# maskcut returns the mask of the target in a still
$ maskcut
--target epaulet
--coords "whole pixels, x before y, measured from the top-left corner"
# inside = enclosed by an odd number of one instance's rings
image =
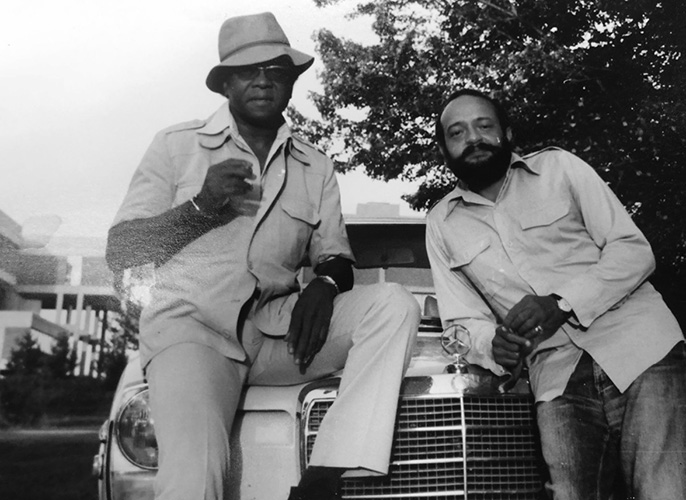
[[[548,151],[566,151],[561,148],[556,146],[549,146],[545,148],[522,156],[523,159],[527,159]]]
[[[169,134],[182,131],[189,130],[193,130],[201,128],[207,123],[206,120],[195,119],[188,121],[169,126],[161,131],[165,134]]]
[[[293,133],[292,136],[293,140],[299,142],[297,143],[301,145],[317,152],[326,155],[325,151],[318,146],[315,145],[300,135]]]

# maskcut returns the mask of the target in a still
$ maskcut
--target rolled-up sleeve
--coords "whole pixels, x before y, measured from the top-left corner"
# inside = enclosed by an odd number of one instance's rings
[[[349,242],[341,209],[341,201],[340,192],[331,160],[327,157],[321,197],[319,208],[320,222],[313,232],[309,248],[309,258],[313,267],[334,257],[342,257],[354,262],[355,260]]]

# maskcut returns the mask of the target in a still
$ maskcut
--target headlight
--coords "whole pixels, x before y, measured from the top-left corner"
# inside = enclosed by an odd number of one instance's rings
[[[116,428],[119,447],[126,458],[139,467],[146,469],[156,469],[158,465],[158,451],[153,421],[150,414],[150,409],[148,401],[149,395],[147,388],[129,399],[120,412],[116,424]]]

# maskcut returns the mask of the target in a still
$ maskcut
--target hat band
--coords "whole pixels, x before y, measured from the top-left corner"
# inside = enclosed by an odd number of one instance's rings
[[[290,48],[290,44],[283,42],[276,41],[272,42],[259,41],[255,41],[250,43],[244,44],[225,55],[221,60],[222,63],[232,56],[236,54],[241,51],[248,49],[252,47],[259,46],[272,45],[285,46]]]

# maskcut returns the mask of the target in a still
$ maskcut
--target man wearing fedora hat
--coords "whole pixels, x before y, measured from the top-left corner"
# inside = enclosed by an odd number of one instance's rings
[[[208,88],[229,98],[210,118],[174,125],[157,134],[134,175],[108,236],[107,260],[116,274],[140,265],[155,265],[155,281],[149,304],[144,307],[140,321],[140,357],[150,388],[150,400],[161,457],[154,490],[157,499],[224,499],[229,492],[229,435],[243,385],[296,385],[343,369],[338,397],[322,423],[309,466],[298,486],[291,489],[290,499],[336,499],[342,473],[387,474],[398,393],[419,322],[419,304],[406,289],[392,283],[353,288],[352,256],[340,208],[340,197],[331,159],[292,132],[282,117],[297,77],[312,65],[313,58],[290,47],[289,41],[271,12],[230,18],[222,26],[219,36],[220,63],[211,70],[206,81]],[[298,277],[305,262],[310,262],[316,276],[301,290]]]

